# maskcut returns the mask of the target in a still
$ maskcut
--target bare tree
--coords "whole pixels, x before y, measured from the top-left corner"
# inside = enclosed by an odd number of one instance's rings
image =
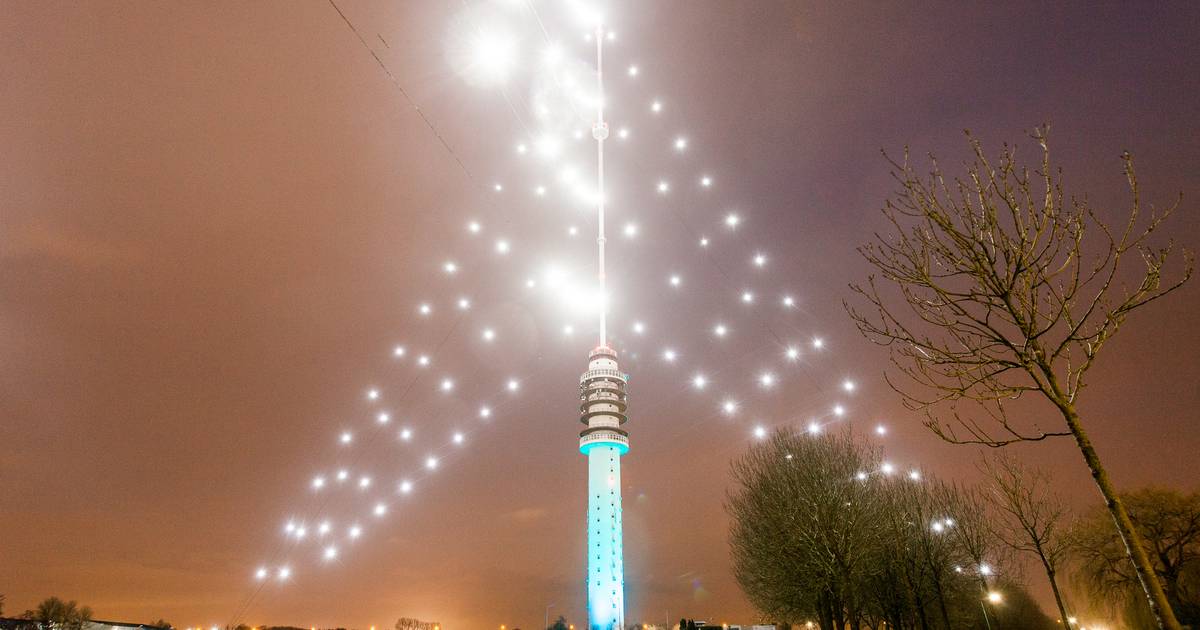
[[[395,630],[437,630],[441,626],[436,622],[430,622],[424,621],[414,618],[400,617],[394,625]]]
[[[995,536],[1016,552],[1033,554],[1037,556],[1048,578],[1062,622],[1066,624],[1071,616],[1068,612],[1058,584],[1057,573],[1068,552],[1070,544],[1064,526],[1065,511],[1061,499],[1048,490],[1049,478],[1043,470],[1026,468],[1010,456],[1000,454],[993,458],[984,460],[981,467],[989,479],[989,491],[985,495],[1000,518],[992,527]]]
[[[999,627],[994,616],[988,621],[982,599],[1004,567],[1000,546],[986,530],[983,505],[957,487],[931,478],[916,479],[891,473],[881,462],[877,448],[855,442],[850,434],[811,436],[783,428],[736,459],[731,466],[733,480],[726,506],[731,519],[729,538],[734,574],[746,596],[764,617],[802,624],[814,619],[822,629],[979,630]],[[1015,594],[1020,587],[1010,579],[1003,584]],[[1027,624],[1005,626],[1009,629],[1043,627]]]
[[[967,135],[975,156],[964,178],[947,180],[934,159],[930,176],[919,175],[905,156],[901,163],[889,159],[900,189],[882,210],[895,230],[860,248],[860,252],[897,291],[895,297],[882,295],[874,275],[864,284],[850,287],[869,304],[866,311],[845,305],[864,337],[890,348],[894,373],[887,380],[909,408],[926,413],[925,426],[950,443],[994,446],[1072,436],[1107,505],[1161,629],[1179,630],[1143,545],[1093,445],[1077,409],[1085,377],[1099,353],[1132,312],[1178,289],[1192,276],[1192,255],[1186,251],[1179,279],[1164,282],[1163,272],[1174,246],[1154,247],[1149,238],[1179,205],[1179,199],[1160,212],[1152,206],[1144,213],[1131,155],[1121,156],[1132,199],[1127,220],[1116,230],[1104,224],[1085,198],[1065,198],[1059,172],[1051,168],[1044,127],[1032,134],[1041,147],[1040,171],[1018,165],[1014,151],[1006,146],[995,164],[986,156],[980,143]],[[1061,420],[1048,428],[1019,422],[1007,409],[1027,393],[1052,404]],[[1129,257],[1142,260],[1138,281],[1125,285]],[[962,414],[960,403],[972,403],[981,415]],[[944,403],[950,407],[948,419],[934,413]]]
[[[1200,493],[1194,492],[1186,495],[1173,490],[1143,489],[1122,495],[1134,522],[1152,551],[1156,571],[1163,583],[1170,603],[1181,622],[1195,624],[1200,623]],[[1073,544],[1071,552],[1079,577],[1093,594],[1111,602],[1115,596],[1128,593],[1138,582],[1119,539],[1107,525],[1104,510],[1097,509],[1075,523],[1070,534]],[[1137,613],[1136,608],[1127,607],[1127,613]]]
[[[75,600],[65,601],[52,595],[39,603],[36,609],[26,612],[27,617],[55,630],[79,630],[92,619],[92,609],[87,606],[79,606]]]
[[[878,519],[882,503],[874,485],[856,480],[858,472],[875,468],[879,456],[855,444],[848,436],[829,435],[812,438],[782,429],[763,444],[756,445],[731,465],[736,488],[726,501],[731,520],[730,543],[735,577],[752,603],[762,614],[792,622],[816,617],[822,630],[850,627],[859,630],[864,611],[863,590],[867,575],[874,570],[875,540],[880,534]]]

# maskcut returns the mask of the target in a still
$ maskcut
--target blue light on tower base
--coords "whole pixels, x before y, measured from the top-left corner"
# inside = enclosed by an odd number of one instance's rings
[[[619,371],[615,350],[601,345],[590,352],[588,369],[580,378],[581,420],[587,427],[580,433],[580,450],[588,459],[587,564],[587,584],[589,629],[594,630],[621,630],[624,626],[624,589],[620,457],[629,451],[628,435],[622,426],[626,421],[626,377]]]

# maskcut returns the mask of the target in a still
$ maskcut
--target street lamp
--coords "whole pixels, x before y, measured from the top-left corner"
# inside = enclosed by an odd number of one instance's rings
[[[986,626],[990,630],[991,626],[986,607],[984,603],[985,601],[995,605],[1001,603],[1003,599],[1001,594],[996,591],[989,591],[983,600],[980,600],[980,604],[983,614]]]

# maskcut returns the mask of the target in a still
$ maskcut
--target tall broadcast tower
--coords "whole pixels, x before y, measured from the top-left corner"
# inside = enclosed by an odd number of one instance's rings
[[[628,433],[622,428],[626,421],[626,377],[619,369],[616,352],[607,345],[606,329],[605,226],[604,220],[605,200],[603,147],[610,130],[604,120],[602,48],[604,32],[601,24],[595,30],[598,93],[597,118],[592,128],[592,134],[597,143],[598,221],[598,278],[601,297],[599,343],[590,353],[588,368],[580,378],[581,422],[587,426],[580,434],[580,450],[588,459],[587,572],[589,630],[620,630],[624,628],[624,586],[620,457],[629,451]]]

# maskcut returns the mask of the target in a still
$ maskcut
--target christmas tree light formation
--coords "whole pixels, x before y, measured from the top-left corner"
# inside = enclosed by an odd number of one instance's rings
[[[336,13],[366,51],[359,63],[375,63],[459,169],[485,207],[461,211],[461,233],[424,270],[432,280],[396,320],[403,337],[385,340],[388,368],[355,392],[345,413],[330,420],[328,445],[314,460],[296,503],[282,519],[282,532],[249,570],[248,594],[226,621],[231,626],[242,620],[259,596],[280,588],[297,588],[319,568],[347,566],[410,510],[433,509],[422,490],[436,483],[462,483],[454,474],[460,459],[500,424],[529,417],[527,393],[569,365],[575,352],[591,349],[579,383],[580,451],[587,460],[586,569],[587,625],[588,629],[613,630],[626,626],[621,459],[628,452],[626,375],[619,367],[617,349],[656,390],[640,409],[656,416],[665,405],[689,404],[663,428],[678,433],[700,425],[722,439],[717,457],[739,448],[742,440],[763,440],[778,426],[794,426],[814,436],[859,416],[850,400],[870,385],[852,381],[854,356],[836,364],[836,338],[824,339],[804,317],[803,294],[771,272],[789,268],[787,257],[761,248],[753,229],[755,214],[723,196],[720,173],[697,163],[707,139],[680,132],[666,97],[644,93],[657,68],[625,64],[607,76],[611,90],[647,100],[606,104],[603,66],[607,43],[620,41],[588,3],[570,1],[538,7],[533,2],[471,3],[455,13],[445,44],[449,67],[472,87],[493,89],[520,135],[511,139],[511,160],[526,172],[506,172],[501,164],[487,163],[495,177],[478,178],[472,170],[482,168],[441,133],[438,112],[404,87],[405,79],[344,14]],[[524,333],[496,317],[496,305],[517,305],[531,323],[539,352],[550,351],[556,361],[521,364],[491,359]],[[618,220],[619,262],[636,271],[622,276],[610,302],[606,274],[606,209]],[[620,205],[606,208],[605,149],[621,151],[635,168],[609,171],[611,192]],[[901,476],[919,482],[917,469],[886,462],[877,470],[857,471],[856,481]],[[590,212],[596,212],[596,283],[585,276],[592,258],[582,245]],[[587,126],[596,145],[596,177],[587,177]],[[663,439],[642,444],[638,455],[650,462],[663,451]],[[892,439],[886,425],[870,418],[874,437]],[[609,306],[624,317],[617,328],[608,327]],[[789,395],[786,418],[774,408],[780,395]],[[569,439],[565,422],[553,430],[555,441]],[[800,384],[813,391],[804,399],[794,393]],[[680,235],[690,247],[667,241]],[[557,221],[562,230],[540,229]]]

